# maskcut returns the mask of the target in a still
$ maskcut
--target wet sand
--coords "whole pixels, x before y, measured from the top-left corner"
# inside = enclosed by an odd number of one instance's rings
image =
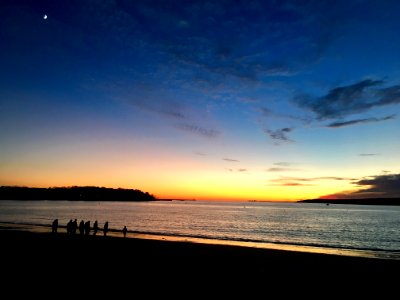
[[[68,236],[64,233],[53,234],[3,228],[0,232],[1,252],[4,261],[2,273],[7,274],[6,281],[28,284],[54,285],[59,288],[78,289],[79,287],[98,292],[105,287],[118,290],[122,288],[152,286],[156,291],[158,286],[190,286],[199,288],[203,291],[211,288],[226,289],[230,291],[248,289],[255,290],[263,288],[274,289],[285,286],[289,289],[282,292],[290,292],[292,286],[312,287],[323,284],[322,289],[336,287],[357,287],[357,282],[363,284],[363,291],[367,287],[389,291],[395,281],[400,268],[400,260],[392,260],[356,257],[264,249],[235,246],[166,241],[108,236],[90,236],[86,237]]]

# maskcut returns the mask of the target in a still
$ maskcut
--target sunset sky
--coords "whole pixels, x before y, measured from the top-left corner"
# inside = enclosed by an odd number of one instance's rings
[[[400,197],[400,1],[363,1],[359,0],[333,1],[170,1],[152,0],[62,1],[2,0],[0,4],[0,185],[21,185],[38,187],[84,185],[141,189],[161,198],[244,200],[294,200],[323,197]]]

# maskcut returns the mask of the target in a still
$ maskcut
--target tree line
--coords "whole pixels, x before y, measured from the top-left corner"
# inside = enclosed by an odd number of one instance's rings
[[[136,189],[127,189],[117,188],[119,189],[100,187],[90,186],[78,187],[80,186],[63,187],[35,188],[31,187],[9,186],[0,186],[0,200],[58,200],[81,201],[152,201],[157,199],[154,196],[146,192]]]

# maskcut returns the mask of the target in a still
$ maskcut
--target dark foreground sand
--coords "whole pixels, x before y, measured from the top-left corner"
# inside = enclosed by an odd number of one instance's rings
[[[28,286],[56,287],[58,293],[79,289],[101,293],[103,289],[129,292],[130,289],[144,289],[149,293],[163,292],[171,295],[174,291],[189,287],[196,293],[214,288],[231,293],[237,290],[242,292],[247,289],[251,292],[263,289],[267,295],[275,290],[281,293],[292,293],[300,286],[305,289],[316,292],[317,287],[322,288],[323,297],[345,287],[367,292],[371,289],[385,291],[398,290],[398,274],[400,270],[400,261],[318,254],[228,246],[140,239],[96,236],[82,237],[72,237],[65,234],[37,233],[14,230],[0,230],[3,286],[13,283],[19,283],[22,292]]]

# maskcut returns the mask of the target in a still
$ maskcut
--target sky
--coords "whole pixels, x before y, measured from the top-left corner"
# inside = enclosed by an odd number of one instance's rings
[[[339,1],[217,1],[107,0],[35,1],[3,0],[0,5],[0,184],[40,187],[63,186],[94,186],[133,188],[148,192],[159,198],[224,200],[258,200],[291,201],[314,198],[400,197],[400,33],[400,1]]]

